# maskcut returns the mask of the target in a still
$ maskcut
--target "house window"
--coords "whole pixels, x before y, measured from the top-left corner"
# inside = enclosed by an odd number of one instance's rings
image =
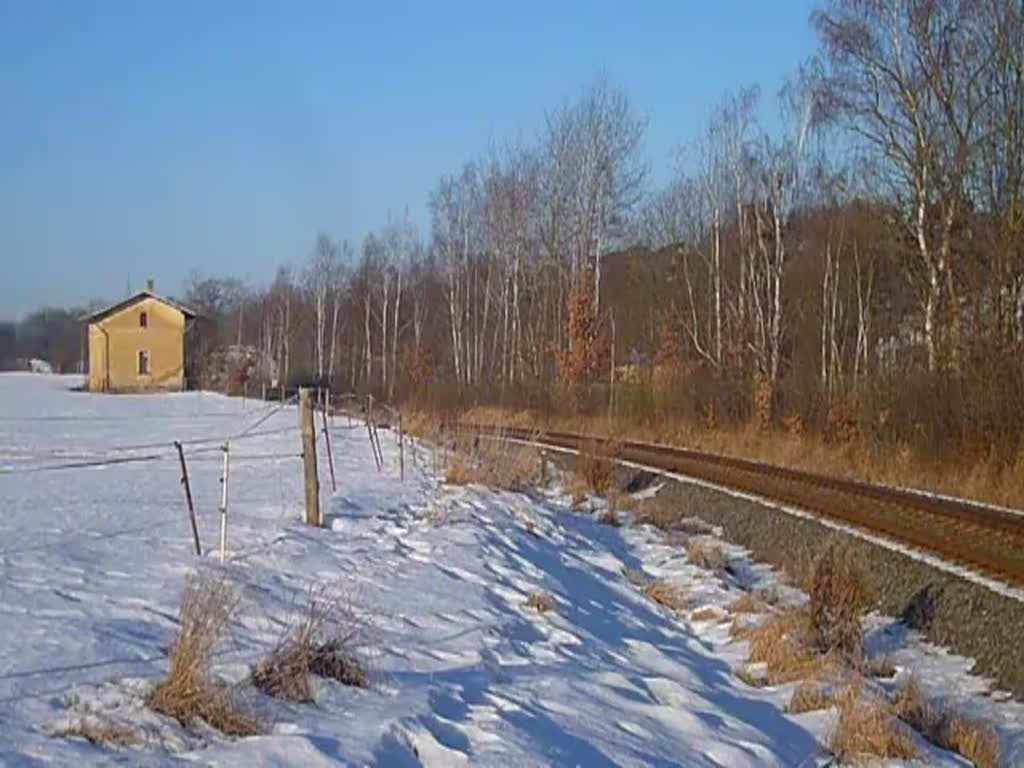
[[[144,350],[140,350],[138,353],[138,375],[150,375],[150,355],[148,351]]]
[[[148,328],[148,319],[147,312],[144,311],[139,314],[139,326],[142,328]]]

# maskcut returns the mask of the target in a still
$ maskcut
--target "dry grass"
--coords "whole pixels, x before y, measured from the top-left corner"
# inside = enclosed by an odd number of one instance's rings
[[[574,466],[576,476],[584,487],[596,496],[605,496],[612,490],[616,466],[617,447],[613,444],[600,443],[596,441],[588,441],[578,453]]]
[[[638,588],[643,588],[651,581],[641,569],[633,569],[627,568],[623,570],[623,575],[629,583]]]
[[[529,594],[526,601],[526,606],[540,613],[545,613],[551,610],[555,607],[555,601],[553,596],[548,593],[540,591],[536,591]]]
[[[692,540],[687,543],[687,558],[693,564],[704,569],[716,571],[724,569],[728,563],[728,559],[719,545]]]
[[[768,682],[775,684],[819,676],[835,661],[816,652],[807,614],[805,610],[793,608],[773,615],[759,624],[737,630],[737,636],[749,641],[749,660],[754,663],[763,662],[768,666]]]
[[[241,712],[225,687],[211,679],[209,667],[212,652],[222,639],[227,626],[237,606],[238,595],[223,577],[193,576],[186,580],[180,608],[180,628],[169,655],[170,669],[168,675],[147,697],[147,705],[154,710],[177,720],[185,726],[199,719],[228,736],[249,736],[261,732],[260,723],[255,718]]]
[[[888,679],[894,677],[897,671],[890,660],[888,656],[884,654],[864,660],[863,666],[864,674],[870,677]]]
[[[740,680],[749,686],[755,688],[759,688],[763,686],[765,681],[762,679],[754,675],[748,667],[741,667],[733,671],[735,676]]]
[[[810,621],[818,648],[823,653],[838,652],[857,660],[862,656],[862,620],[868,609],[871,592],[864,572],[851,549],[832,545],[821,554],[816,562],[812,573],[809,594]]]
[[[717,609],[710,607],[706,607],[693,611],[690,615],[691,621],[710,621],[722,619],[723,615]]]
[[[828,749],[839,759],[854,764],[877,758],[912,760],[918,758],[912,735],[894,714],[890,705],[885,701],[864,696],[859,685],[853,685],[836,697],[839,714],[828,741]]]
[[[633,512],[635,522],[640,525],[647,524],[666,532],[688,535],[709,535],[715,533],[715,528],[695,514],[691,504],[687,503],[686,497],[680,498],[656,495],[636,502]]]
[[[654,580],[643,586],[641,590],[647,597],[671,611],[676,612],[680,611],[684,606],[683,596],[678,589],[674,587],[664,580]]]
[[[765,611],[767,606],[750,593],[745,593],[727,606],[727,610],[732,613],[760,613]]]
[[[959,715],[951,715],[946,724],[942,746],[964,757],[978,768],[1000,768],[1000,751],[999,738],[992,726],[986,723]]]
[[[511,443],[485,437],[469,437],[456,442],[456,449],[449,459],[445,477],[448,484],[455,485],[477,484],[497,489],[518,491],[533,486],[539,481],[540,452],[532,446]]]
[[[620,527],[622,523],[618,515],[619,501],[617,494],[610,494],[608,498],[608,503],[606,509],[599,515],[597,520],[600,524],[615,527]]]
[[[471,463],[469,459],[457,453],[452,459],[447,469],[445,477],[445,482],[450,485],[466,485],[472,483],[478,474],[475,465]]]
[[[980,461],[966,462],[958,454],[943,462],[917,457],[905,445],[895,444],[885,446],[863,439],[835,443],[805,431],[761,430],[754,424],[736,429],[715,429],[663,419],[646,424],[628,415],[611,422],[605,417],[540,418],[535,413],[494,408],[476,408],[467,415],[468,420],[484,423],[506,423],[524,427],[543,426],[548,429],[612,435],[617,437],[680,445],[725,455],[757,460],[773,464],[888,485],[914,487],[961,496],[1004,506],[1024,507],[1024,450],[1014,461],[1002,462],[994,455]]]
[[[367,687],[369,682],[358,654],[358,647],[363,631],[363,624],[356,619],[352,611],[345,608],[340,598],[329,596],[323,587],[314,587],[309,590],[304,608],[287,627],[268,657],[257,664],[253,673],[253,683],[258,689],[271,696],[294,701],[307,702],[315,700],[314,676],[334,679],[347,685]]]
[[[919,732],[929,741],[944,749],[960,754],[978,768],[1000,768],[1000,748],[998,735],[989,723],[964,716],[947,705],[925,698],[914,678],[910,676],[896,692],[892,706],[897,717]]]
[[[830,708],[834,702],[833,698],[822,683],[818,681],[804,680],[795,689],[788,705],[786,711],[793,714],[797,714]]]
[[[84,717],[55,732],[55,736],[66,738],[80,738],[98,746],[123,748],[136,744],[139,740],[138,734],[132,729],[92,717]]]

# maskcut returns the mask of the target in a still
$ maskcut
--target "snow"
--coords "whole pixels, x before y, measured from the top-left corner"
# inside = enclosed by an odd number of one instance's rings
[[[333,496],[323,489],[325,526],[319,530],[302,525],[302,478],[296,408],[200,393],[110,396],[73,392],[74,376],[0,375],[0,765],[134,764],[176,765],[186,761],[222,766],[346,765],[443,766],[577,765],[796,766],[828,763],[819,746],[835,718],[829,711],[792,716],[782,711],[794,686],[751,688],[733,675],[746,656],[745,644],[728,639],[727,622],[688,620],[691,611],[708,605],[723,611],[743,587],[773,585],[776,576],[737,547],[723,545],[742,584],[697,568],[652,528],[602,526],[553,488],[525,495],[445,485],[436,477],[430,447],[408,448],[405,482],[399,479],[395,436],[381,431],[385,468],[378,473],[364,430],[340,417],[331,431],[339,489]],[[187,730],[143,707],[146,691],[166,670],[166,650],[175,633],[178,601],[186,575],[197,568],[216,571],[222,440],[232,439],[227,576],[242,589],[243,602],[214,668],[270,726],[267,734],[234,741],[200,729]],[[373,683],[366,691],[321,680],[315,705],[286,703],[265,697],[246,683],[249,668],[270,648],[305,591],[317,583],[342,591],[367,623],[370,642],[365,651]],[[1024,760],[1024,706],[991,698],[984,682],[965,674],[970,662],[941,652],[877,616],[873,637],[886,644],[901,673],[920,668],[933,685],[998,723],[1009,765]],[[110,750],[52,734],[82,717],[100,717],[135,728],[143,743],[127,749]],[[668,580],[686,596],[686,610],[676,616],[645,598],[622,574],[628,568]],[[185,511],[174,439],[184,441],[205,553],[196,558]],[[542,614],[525,606],[534,591],[551,593],[556,607]],[[921,745],[930,765],[959,765],[952,755]]]

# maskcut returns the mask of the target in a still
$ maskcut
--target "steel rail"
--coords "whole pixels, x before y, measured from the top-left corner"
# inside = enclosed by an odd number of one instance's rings
[[[464,429],[498,438],[502,437],[576,451],[594,450],[599,445],[609,457],[666,472],[671,472],[791,506],[831,520],[838,521],[936,555],[949,562],[1017,586],[1024,586],[1024,513],[946,496],[933,496],[920,491],[892,487],[679,447],[576,433],[462,423]]]

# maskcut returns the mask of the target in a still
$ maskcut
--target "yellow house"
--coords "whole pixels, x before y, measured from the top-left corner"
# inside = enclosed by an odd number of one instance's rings
[[[99,392],[134,392],[160,390],[180,390],[184,389],[185,333],[189,321],[195,318],[194,313],[172,301],[155,294],[150,281],[145,290],[85,318],[88,324],[89,362],[89,390]]]

